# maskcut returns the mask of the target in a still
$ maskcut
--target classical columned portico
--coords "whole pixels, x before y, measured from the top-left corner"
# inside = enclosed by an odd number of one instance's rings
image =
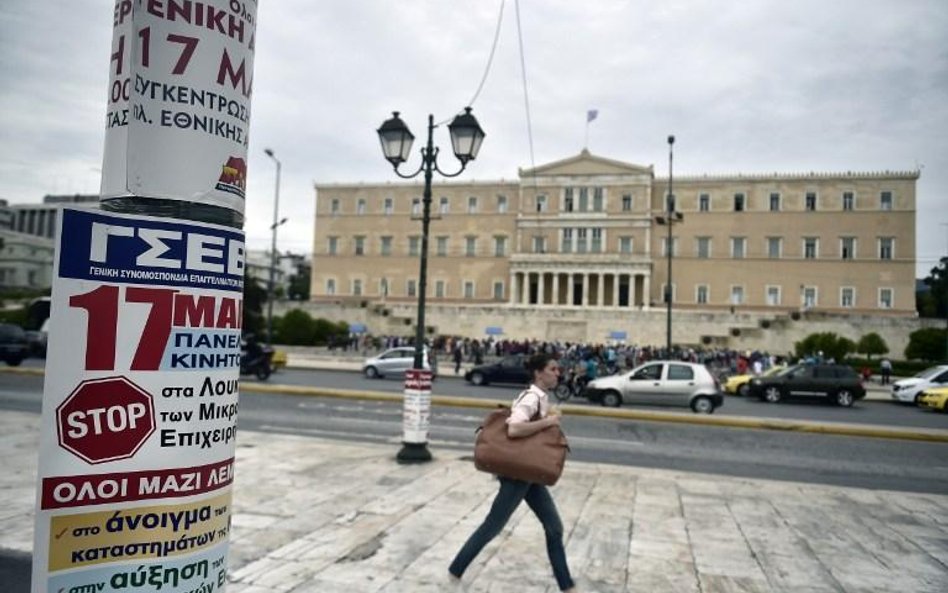
[[[540,268],[535,270],[513,270],[510,276],[510,304],[516,305],[564,307],[621,308],[647,309],[650,286],[650,274],[645,271],[631,272],[616,269],[580,270]]]

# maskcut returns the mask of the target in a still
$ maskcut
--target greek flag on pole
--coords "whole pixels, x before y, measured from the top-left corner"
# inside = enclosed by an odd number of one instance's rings
[[[597,118],[598,114],[598,110],[596,109],[591,109],[587,111],[587,123],[591,122]]]

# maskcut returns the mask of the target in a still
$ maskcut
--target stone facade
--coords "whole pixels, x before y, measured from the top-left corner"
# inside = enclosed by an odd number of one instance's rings
[[[673,179],[673,196],[668,196],[668,180],[657,179],[652,168],[607,159],[584,152],[571,158],[520,172],[517,181],[436,183],[433,190],[429,238],[426,324],[439,333],[483,336],[485,326],[502,327],[507,337],[601,341],[624,332],[630,342],[662,344],[665,336],[665,294],[668,277],[667,245],[672,245],[672,295],[675,343],[764,346],[777,336],[783,351],[795,316],[841,328],[884,323],[914,325],[915,187],[919,172],[904,172],[687,176]],[[417,300],[422,206],[420,184],[318,184],[311,297],[315,304],[340,307],[353,302],[411,325]],[[898,344],[908,337],[895,330],[890,337]],[[378,319],[391,330],[391,320]]]

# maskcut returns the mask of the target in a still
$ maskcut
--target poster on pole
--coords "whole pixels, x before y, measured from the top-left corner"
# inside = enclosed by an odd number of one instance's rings
[[[33,593],[69,591],[122,591],[145,592],[222,591],[226,582],[226,565],[237,418],[245,247],[243,233],[229,227],[64,207],[57,234],[40,439],[32,584]]]
[[[102,200],[131,195],[209,204],[244,213],[250,114],[257,5],[256,0],[151,1],[115,0],[113,16],[113,34],[101,195]]]

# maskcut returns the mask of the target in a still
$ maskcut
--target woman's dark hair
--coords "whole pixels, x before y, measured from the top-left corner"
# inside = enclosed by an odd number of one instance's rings
[[[544,369],[550,361],[557,359],[553,354],[547,353],[538,353],[531,356],[524,361],[524,366],[531,375]]]

